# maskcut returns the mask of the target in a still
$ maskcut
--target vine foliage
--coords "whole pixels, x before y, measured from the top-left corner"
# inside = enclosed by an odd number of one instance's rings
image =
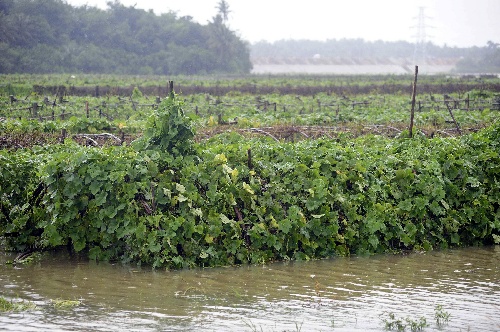
[[[191,120],[184,113],[182,108],[183,102],[178,99],[172,89],[169,96],[162,101],[157,109],[149,118],[146,126],[147,128],[143,136],[133,144],[139,150],[156,150],[169,153],[175,157],[192,153],[193,151],[192,140],[195,134]]]
[[[265,138],[248,140],[237,134],[224,134],[205,142],[186,144],[192,136],[187,118],[183,117],[175,97],[169,96],[152,119],[153,128],[135,148],[125,146],[102,148],[83,147],[68,141],[64,144],[16,151],[0,151],[0,232],[8,248],[23,251],[31,248],[46,249],[68,246],[72,251],[85,253],[92,259],[143,263],[156,267],[176,268],[270,262],[274,260],[311,259],[342,255],[425,250],[500,242],[500,128],[498,124],[477,133],[457,138],[429,138],[422,137],[391,139],[378,136],[280,143]],[[252,150],[252,163],[248,162],[248,149]],[[191,149],[197,153],[181,155]]]

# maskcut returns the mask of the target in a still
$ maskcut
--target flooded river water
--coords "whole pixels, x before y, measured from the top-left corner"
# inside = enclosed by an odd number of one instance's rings
[[[153,271],[149,268],[116,264],[90,262],[60,254],[44,258],[41,262],[28,265],[9,266],[3,263],[12,256],[0,254],[0,295],[9,299],[31,301],[37,306],[31,311],[0,313],[0,330],[5,331],[384,331],[388,322],[400,319],[410,332],[409,323],[425,318],[427,326],[423,331],[500,331],[500,246],[427,252],[419,254],[339,258],[306,262],[283,262],[266,265],[172,271]],[[65,309],[55,307],[52,300],[80,300],[79,306]],[[437,324],[436,315],[438,306],[442,306],[442,312],[450,314],[448,322]]]

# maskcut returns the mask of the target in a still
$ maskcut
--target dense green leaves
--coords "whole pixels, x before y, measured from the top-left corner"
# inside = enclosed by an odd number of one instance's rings
[[[174,93],[172,92],[169,97],[164,99],[160,104],[158,108],[148,119],[147,128],[143,136],[133,144],[137,148],[142,150],[149,149],[157,150],[171,154],[176,157],[179,156],[184,156],[192,152],[192,140],[195,134],[190,119],[186,117],[182,108],[183,103],[176,98]]]
[[[247,140],[236,134],[225,134],[193,146],[197,154],[174,156],[169,144],[176,141],[157,141],[162,148],[139,150],[123,147],[97,149],[70,144],[12,152],[0,151],[1,197],[0,230],[10,246],[23,251],[28,245],[46,249],[67,244],[76,251],[85,251],[93,259],[115,259],[171,268],[265,262],[280,259],[308,259],[342,255],[415,250],[493,243],[500,235],[500,155],[500,126],[495,125],[478,133],[460,138],[442,138],[386,139],[375,135],[354,139],[302,141],[298,143],[281,143],[260,139]],[[172,100],[160,107],[167,119],[169,112],[179,106]],[[248,162],[248,149],[252,150],[252,161]],[[155,130],[163,131],[161,120]]]

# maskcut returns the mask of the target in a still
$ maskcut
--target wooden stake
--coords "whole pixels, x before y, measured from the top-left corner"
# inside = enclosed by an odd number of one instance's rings
[[[67,135],[67,131],[66,129],[62,129],[61,134],[60,142],[63,143]]]
[[[173,81],[169,81],[169,96],[173,96],[174,90],[174,83]]]
[[[418,67],[416,64],[415,69],[414,79],[412,95],[411,106],[410,125],[409,130],[409,136],[410,138],[413,137],[413,133],[414,115],[415,104],[416,92],[417,81],[418,71]]]
[[[38,115],[37,111],[38,113],[38,103],[34,102],[36,103],[32,103],[32,114],[33,116],[37,116]]]
[[[250,147],[247,151],[248,161],[247,160],[247,165],[250,170],[253,168],[252,161],[252,156]]]

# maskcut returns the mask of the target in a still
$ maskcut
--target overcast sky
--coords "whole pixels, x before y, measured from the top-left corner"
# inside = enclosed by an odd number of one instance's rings
[[[418,35],[440,46],[444,45],[461,47],[484,46],[489,41],[500,43],[500,0],[305,0],[226,0],[230,8],[229,27],[243,39],[252,43],[263,40],[272,41],[284,39],[303,39],[318,40],[350,38],[361,38],[368,41],[382,40],[387,41],[404,41],[415,42]],[[192,16],[195,21],[205,25],[217,12],[216,6],[220,0],[120,0],[122,4],[148,10],[153,9],[156,14],[174,11],[180,16]],[[87,4],[105,9],[107,0],[65,0],[73,5]],[[423,23],[419,18],[420,7],[424,8]]]

